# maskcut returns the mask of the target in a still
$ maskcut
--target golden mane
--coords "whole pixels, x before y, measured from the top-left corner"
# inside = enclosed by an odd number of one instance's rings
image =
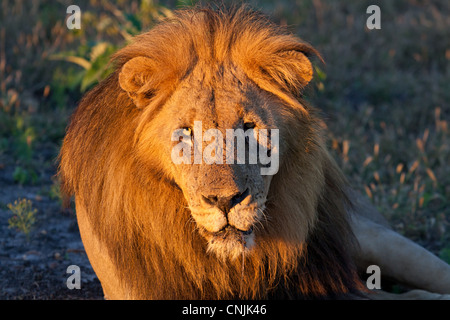
[[[121,279],[129,289],[128,297],[145,299],[287,298],[330,298],[355,293],[362,288],[350,255],[353,240],[346,212],[347,201],[344,178],[325,149],[322,133],[314,110],[301,101],[301,91],[312,74],[297,62],[302,55],[318,55],[314,48],[271,23],[259,14],[243,8],[221,11],[194,9],[177,12],[174,17],[161,23],[150,31],[135,38],[134,42],[115,54],[116,71],[85,96],[71,119],[60,155],[59,173],[66,196],[75,195],[76,203],[85,209],[98,238],[106,245]],[[243,270],[242,258],[224,263],[205,251],[205,241],[196,231],[183,194],[158,160],[158,150],[145,150],[146,154],[154,160],[152,166],[143,163],[138,155],[142,130],[149,121],[168,121],[158,118],[159,111],[183,78],[198,64],[215,68],[211,81],[220,74],[224,63],[230,60],[237,64],[257,86],[282,100],[294,119],[286,129],[290,134],[285,143],[291,152],[281,161],[279,171],[273,178],[267,204],[267,215],[273,217],[265,226],[265,233],[254,253],[245,257]],[[153,70],[149,79],[144,71],[140,75],[141,79],[129,79],[132,98],[118,85],[120,72],[125,63],[136,57],[148,57],[152,63],[144,67]],[[298,243],[298,236],[284,226],[306,218],[312,226],[305,243]],[[150,82],[144,89],[132,84],[145,81]],[[144,100],[151,102],[144,108]]]

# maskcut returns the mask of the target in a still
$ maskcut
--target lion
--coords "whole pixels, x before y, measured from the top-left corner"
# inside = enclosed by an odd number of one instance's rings
[[[148,32],[140,35],[113,56],[114,72],[84,96],[72,117],[59,156],[59,171],[63,192],[68,196],[74,195],[79,229],[87,254],[108,299],[328,299],[365,297],[368,291],[359,275],[354,254],[359,251],[351,211],[352,207],[345,178],[327,150],[319,112],[303,99],[304,90],[313,77],[311,58],[321,56],[312,46],[272,23],[261,14],[245,7],[230,10],[192,9],[178,10],[172,18],[164,21]],[[280,162],[275,175],[261,175],[262,163],[173,163],[172,153],[179,140],[173,138],[174,132],[182,132],[188,147],[210,128],[224,133],[228,129],[245,131],[260,129],[279,130],[279,144],[268,146],[268,153],[276,153]],[[195,121],[201,121],[203,128],[194,130]],[[207,147],[205,143],[196,148],[201,152]]]

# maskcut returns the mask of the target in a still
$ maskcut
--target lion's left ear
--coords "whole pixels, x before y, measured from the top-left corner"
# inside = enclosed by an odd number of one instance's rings
[[[154,70],[154,66],[151,59],[144,57],[135,57],[124,64],[119,75],[119,83],[121,88],[126,91],[138,108],[142,108],[148,105],[154,93],[154,84],[152,80],[152,75]]]
[[[296,93],[307,85],[313,79],[313,68],[311,63],[304,53],[296,50],[289,50],[276,53],[277,59],[270,65],[264,67],[265,71],[280,85],[285,89],[291,92]]]

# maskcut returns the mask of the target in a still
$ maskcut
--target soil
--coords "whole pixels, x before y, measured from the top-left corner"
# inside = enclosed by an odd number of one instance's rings
[[[103,295],[101,285],[90,264],[83,246],[73,210],[63,210],[59,201],[47,195],[52,183],[50,171],[37,186],[20,186],[13,181],[11,173],[14,167],[4,166],[0,171],[0,299],[5,300],[40,299],[103,299]],[[37,210],[36,221],[28,239],[23,233],[9,227],[8,221],[12,214],[6,205],[13,202],[19,198],[25,198],[30,199]],[[80,267],[80,289],[68,289],[67,280],[73,273],[67,273],[67,268],[72,265]]]

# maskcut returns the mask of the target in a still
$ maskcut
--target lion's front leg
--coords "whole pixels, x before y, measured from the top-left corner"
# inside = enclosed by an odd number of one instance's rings
[[[369,265],[375,265],[379,266],[383,277],[390,278],[403,284],[412,289],[423,289],[421,290],[413,290],[405,294],[399,295],[388,294],[383,292],[378,292],[372,297],[384,299],[450,299],[450,266],[427,250],[392,230],[365,217],[355,213],[352,217],[352,229],[359,243],[360,247],[355,257],[359,269],[364,273]]]

